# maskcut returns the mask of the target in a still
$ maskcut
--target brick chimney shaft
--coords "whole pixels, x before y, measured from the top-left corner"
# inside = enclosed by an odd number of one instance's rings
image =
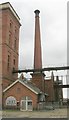
[[[40,11],[38,10],[36,10],[34,11],[35,15],[35,39],[34,52],[34,69],[41,69],[42,67],[42,61],[41,48],[41,40],[40,33],[40,29],[39,16]]]

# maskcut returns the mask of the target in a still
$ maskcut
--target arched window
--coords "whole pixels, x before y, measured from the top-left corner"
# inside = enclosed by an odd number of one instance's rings
[[[15,98],[12,96],[11,96],[7,98],[6,101],[6,105],[9,106],[16,106],[17,102]]]

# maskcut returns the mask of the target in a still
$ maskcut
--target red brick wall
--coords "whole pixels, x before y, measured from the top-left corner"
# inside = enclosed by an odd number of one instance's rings
[[[32,78],[31,82],[35,84],[40,90],[44,92],[44,75],[41,73],[34,73],[32,74]]]
[[[27,88],[20,83],[19,82],[17,83],[7,91],[4,93],[3,102],[5,107],[5,102],[6,98],[10,96],[14,96],[15,97],[17,101],[21,101],[22,97],[26,96],[30,96],[32,99],[33,104],[33,108],[37,109],[35,108],[37,108],[38,96],[39,95],[37,95]],[[17,92],[17,88],[20,88],[20,92]]]
[[[15,74],[13,75],[12,73],[13,67],[16,69],[18,69],[18,58],[19,44],[19,31],[20,25],[19,23],[12,13],[9,9],[6,9],[2,10],[2,13],[0,11],[0,15],[1,13],[2,15],[2,42],[0,42],[1,46],[0,44],[0,47],[2,47],[2,62],[1,64],[0,62],[0,67],[2,63],[2,73],[3,81],[4,81],[3,84],[3,90],[6,86],[7,85],[8,87],[8,80],[11,81],[11,80],[14,81],[17,79],[18,75],[19,74]],[[10,65],[9,70],[7,69],[8,59],[8,54],[10,54]],[[16,51],[14,48],[14,41],[16,38]],[[11,34],[10,45],[9,42],[9,34]],[[10,22],[12,23],[12,27],[10,29]],[[13,60],[15,59],[15,65],[13,64]],[[7,82],[5,84],[4,78]],[[15,29],[17,30],[15,35]]]
[[[47,96],[46,101],[50,102],[48,101],[54,101],[54,91],[53,80],[51,79],[49,80],[45,80],[45,90],[48,95],[48,98]]]

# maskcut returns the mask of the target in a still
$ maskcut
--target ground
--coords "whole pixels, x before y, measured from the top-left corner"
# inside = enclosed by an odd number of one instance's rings
[[[25,111],[27,112],[23,111],[18,111],[12,110],[14,111],[10,110],[7,110],[2,112],[2,117],[5,118],[13,118],[11,117],[16,118],[67,118],[67,112],[68,112],[66,108],[61,108],[63,109],[48,110],[42,111]],[[1,111],[0,114],[1,116]]]

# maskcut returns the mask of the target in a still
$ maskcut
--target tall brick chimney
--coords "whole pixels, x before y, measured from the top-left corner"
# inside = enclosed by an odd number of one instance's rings
[[[39,16],[40,11],[38,10],[36,10],[34,11],[35,15],[35,40],[34,53],[34,69],[41,69],[42,67],[42,62],[41,49],[41,40],[40,33],[40,29]]]
[[[42,60],[41,47],[41,43],[40,30],[39,16],[40,11],[38,10],[36,10],[34,11],[35,15],[35,37],[34,41],[35,39],[34,44],[34,69],[41,69],[42,67]],[[44,91],[44,73],[38,72],[34,72],[32,75],[32,83],[34,83],[37,87],[43,91]]]

